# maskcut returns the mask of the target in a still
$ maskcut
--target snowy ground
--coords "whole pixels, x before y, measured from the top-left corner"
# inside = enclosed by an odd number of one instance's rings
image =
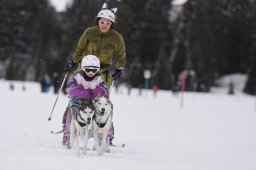
[[[8,82],[0,81],[1,106],[0,133],[0,170],[82,170],[86,169],[93,170],[182,170],[256,170],[256,124],[255,97],[244,95],[240,93],[233,96],[229,96],[225,94],[211,93],[206,94],[198,93],[185,93],[184,100],[184,107],[180,108],[180,98],[167,91],[161,91],[155,98],[150,91],[142,96],[137,96],[137,91],[133,90],[131,95],[127,97],[126,90],[122,89],[117,95],[113,89],[111,99],[114,104],[114,122],[116,133],[115,144],[126,143],[126,148],[111,148],[111,152],[99,157],[93,150],[89,151],[87,156],[80,158],[76,157],[74,150],[67,150],[61,144],[62,135],[51,135],[50,130],[59,130],[61,126],[61,118],[68,100],[67,96],[61,95],[56,107],[51,121],[47,121],[56,97],[53,93],[44,94],[40,93],[39,85],[31,83],[15,83],[15,91],[10,91]],[[24,84],[27,91],[21,91]]]

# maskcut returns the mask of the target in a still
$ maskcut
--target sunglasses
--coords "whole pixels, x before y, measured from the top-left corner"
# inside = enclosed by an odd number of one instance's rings
[[[110,26],[111,24],[111,22],[109,21],[105,21],[101,20],[98,22],[102,25],[105,25]]]
[[[98,69],[95,69],[85,68],[84,72],[85,70],[85,73],[89,74],[90,72],[94,74],[97,73]]]

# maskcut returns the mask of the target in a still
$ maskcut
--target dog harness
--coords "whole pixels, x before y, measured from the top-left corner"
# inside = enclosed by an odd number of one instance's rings
[[[82,121],[85,121],[80,114],[81,113],[77,113],[76,115],[77,117],[76,118],[78,123],[81,127],[83,127],[87,125],[85,122],[81,122],[77,120],[79,119],[77,119],[78,115],[79,117]]]
[[[95,122],[98,126],[100,128],[106,127],[105,126],[108,121],[110,114],[109,114],[106,122],[105,123],[101,123],[97,122],[95,118],[96,116],[94,114],[93,118]],[[100,118],[100,120],[101,120],[101,119]]]

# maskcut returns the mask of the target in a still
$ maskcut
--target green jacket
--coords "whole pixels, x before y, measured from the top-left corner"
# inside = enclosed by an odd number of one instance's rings
[[[100,60],[101,64],[112,64],[112,59],[114,55],[116,55],[117,61],[117,68],[121,69],[124,68],[126,59],[126,55],[125,44],[122,35],[116,31],[112,29],[111,29],[106,33],[104,33],[104,34],[100,32],[98,26],[94,26],[86,29],[80,39],[74,54],[73,53],[72,61],[76,63],[77,63],[81,60],[83,56],[91,54],[92,55],[96,55]]]

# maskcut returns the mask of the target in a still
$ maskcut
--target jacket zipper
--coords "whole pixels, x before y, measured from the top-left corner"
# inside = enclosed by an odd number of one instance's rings
[[[96,53],[96,55],[99,59],[99,55],[102,44],[103,38],[103,36],[100,36],[99,46],[98,47]]]

